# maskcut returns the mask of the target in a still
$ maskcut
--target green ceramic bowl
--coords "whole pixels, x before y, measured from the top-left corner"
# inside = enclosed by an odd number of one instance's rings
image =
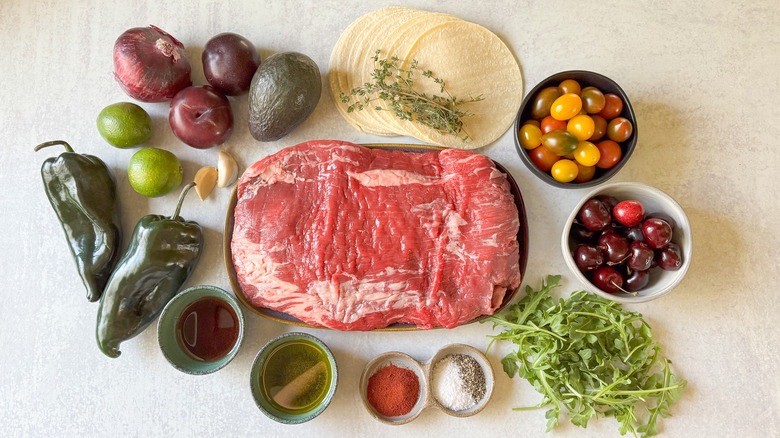
[[[268,342],[259,352],[254,360],[250,374],[250,385],[252,394],[259,409],[268,417],[280,423],[287,424],[297,424],[306,422],[316,417],[326,409],[332,399],[337,387],[338,379],[337,365],[332,353],[322,341],[315,337],[305,333],[293,332],[278,337]],[[283,351],[284,347],[303,343],[313,344],[316,349],[323,353],[327,361],[326,365],[330,373],[330,382],[323,390],[324,396],[312,406],[308,406],[305,412],[295,413],[285,412],[270,402],[262,387],[261,378],[273,374],[270,370],[273,366],[270,359],[280,355],[273,360],[280,360],[279,357],[284,357]],[[295,378],[293,381],[281,388],[270,388],[277,393],[274,397],[281,397],[282,394],[291,392],[291,388],[300,387]],[[288,370],[296,365],[286,365],[282,368]],[[306,372],[299,374],[293,373],[302,377]],[[313,371],[316,367],[310,367],[309,371]],[[324,366],[325,364],[318,363],[317,366]]]
[[[244,318],[239,304],[233,296],[218,287],[204,285],[191,287],[181,292],[172,299],[163,310],[158,321],[157,334],[159,344],[164,356],[172,366],[183,372],[196,375],[203,375],[215,372],[228,364],[235,356],[241,345],[244,334]],[[184,310],[191,304],[206,297],[213,297],[221,300],[232,308],[237,318],[238,334],[234,346],[225,356],[213,361],[198,360],[183,350],[177,335],[177,324]]]

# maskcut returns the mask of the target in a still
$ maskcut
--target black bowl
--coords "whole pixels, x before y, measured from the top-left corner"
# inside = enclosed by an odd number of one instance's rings
[[[578,70],[573,70],[554,74],[542,81],[529,91],[521,105],[514,126],[514,133],[515,145],[522,160],[531,172],[547,183],[555,187],[576,189],[596,186],[610,179],[626,164],[636,146],[638,132],[635,114],[628,97],[619,85],[608,77],[594,72]],[[579,82],[582,87],[595,86],[605,94],[611,93],[619,96],[623,102],[623,109],[620,116],[629,120],[633,126],[633,133],[629,139],[620,143],[622,151],[622,158],[614,167],[607,169],[597,168],[596,173],[590,181],[583,183],[570,182],[564,183],[555,180],[549,172],[545,172],[538,168],[531,160],[526,150],[519,144],[518,132],[523,123],[531,118],[531,111],[534,99],[539,91],[547,87],[558,86],[564,79],[573,79]]]

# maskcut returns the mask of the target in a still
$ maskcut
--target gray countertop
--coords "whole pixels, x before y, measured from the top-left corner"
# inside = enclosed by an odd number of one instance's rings
[[[331,50],[344,28],[360,15],[388,4],[380,1],[253,2],[248,0],[212,2],[112,2],[96,0],[77,2],[4,0],[0,6],[0,78],[0,114],[3,202],[1,267],[5,284],[0,312],[0,435],[17,436],[424,436],[545,436],[544,410],[512,412],[513,407],[535,405],[541,398],[526,381],[504,375],[499,361],[511,346],[498,343],[488,354],[498,379],[493,399],[479,415],[461,420],[430,408],[411,424],[393,428],[377,422],[365,412],[357,391],[361,369],[375,355],[396,349],[426,362],[444,345],[463,342],[484,351],[493,327],[476,323],[451,330],[387,333],[350,333],[304,329],[328,343],[338,361],[340,381],[333,403],[321,416],[304,425],[286,426],[272,422],[255,407],[249,388],[249,368],[264,342],[293,329],[247,312],[246,340],[234,361],[217,373],[201,377],[182,374],[168,364],[157,346],[155,325],[123,345],[121,358],[110,360],[97,349],[94,336],[97,305],[87,302],[58,222],[44,194],[39,172],[41,162],[55,151],[32,153],[36,143],[64,138],[78,151],[100,156],[117,174],[125,235],[145,213],[170,213],[178,193],[147,200],[130,188],[125,169],[133,150],[112,149],[98,134],[94,121],[103,106],[129,100],[112,78],[112,50],[116,37],[128,28],[155,24],[184,42],[193,65],[193,82],[205,84],[199,56],[205,42],[218,32],[231,31],[251,39],[264,57],[277,51],[299,51],[312,57],[326,77]],[[780,195],[778,191],[780,122],[780,5],[775,1],[662,1],[648,2],[483,2],[401,1],[396,4],[449,13],[490,28],[508,44],[521,65],[526,91],[554,72],[572,69],[594,70],[615,79],[629,95],[638,117],[639,141],[634,155],[613,181],[638,181],[664,190],[681,204],[692,222],[693,263],[684,281],[671,293],[655,301],[627,307],[644,314],[679,376],[688,380],[688,388],[660,427],[662,437],[780,437],[780,337],[777,326]],[[516,154],[511,131],[480,151],[503,164],[517,180],[524,197],[530,231],[529,258],[524,285],[537,286],[544,275],[563,273],[562,297],[583,287],[567,272],[558,243],[565,218],[588,190],[560,190],[547,185],[528,172]],[[284,147],[315,139],[338,139],[360,143],[417,142],[410,138],[387,139],[357,132],[341,118],[326,88],[314,114],[291,134],[274,143],[257,143],[247,131],[247,98],[231,99],[237,124],[225,146],[244,167]],[[181,214],[203,225],[207,239],[203,258],[186,285],[209,284],[230,289],[223,261],[222,232],[230,190],[221,189],[204,202],[191,195]],[[192,150],[174,137],[167,122],[168,104],[141,104],[153,117],[155,132],[149,144],[171,150],[182,160],[185,181],[201,166],[216,164],[218,149]],[[601,418],[580,429],[563,420],[550,437],[619,436],[615,419]]]

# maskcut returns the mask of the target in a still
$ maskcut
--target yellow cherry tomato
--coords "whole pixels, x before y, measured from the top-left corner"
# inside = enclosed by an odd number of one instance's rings
[[[574,181],[578,183],[582,183],[590,181],[594,177],[596,170],[596,166],[583,166],[579,163],[576,163],[578,167],[578,174]]]
[[[569,120],[580,112],[582,108],[582,101],[579,95],[572,93],[568,93],[559,97],[553,102],[550,113],[553,118],[557,120]]]
[[[523,148],[528,150],[533,149],[541,144],[542,131],[539,127],[529,123],[525,123],[519,130],[518,138],[520,143]]]
[[[553,164],[551,171],[552,176],[555,180],[563,183],[567,183],[573,181],[577,177],[578,173],[578,169],[577,164],[573,161],[566,159],[561,159]]]
[[[567,130],[573,134],[581,141],[587,140],[591,138],[595,130],[595,122],[589,115],[576,115],[569,120],[567,124]]]
[[[573,152],[574,158],[576,161],[584,166],[595,166],[600,158],[600,152],[598,148],[592,142],[586,141],[581,141]]]

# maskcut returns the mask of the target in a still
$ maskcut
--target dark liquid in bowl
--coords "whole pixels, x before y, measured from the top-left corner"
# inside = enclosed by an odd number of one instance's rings
[[[230,305],[221,299],[213,297],[205,297],[192,303],[184,309],[177,322],[177,338],[183,350],[196,360],[208,362],[220,359],[228,354],[235,344],[238,337],[238,319],[236,313]]]

